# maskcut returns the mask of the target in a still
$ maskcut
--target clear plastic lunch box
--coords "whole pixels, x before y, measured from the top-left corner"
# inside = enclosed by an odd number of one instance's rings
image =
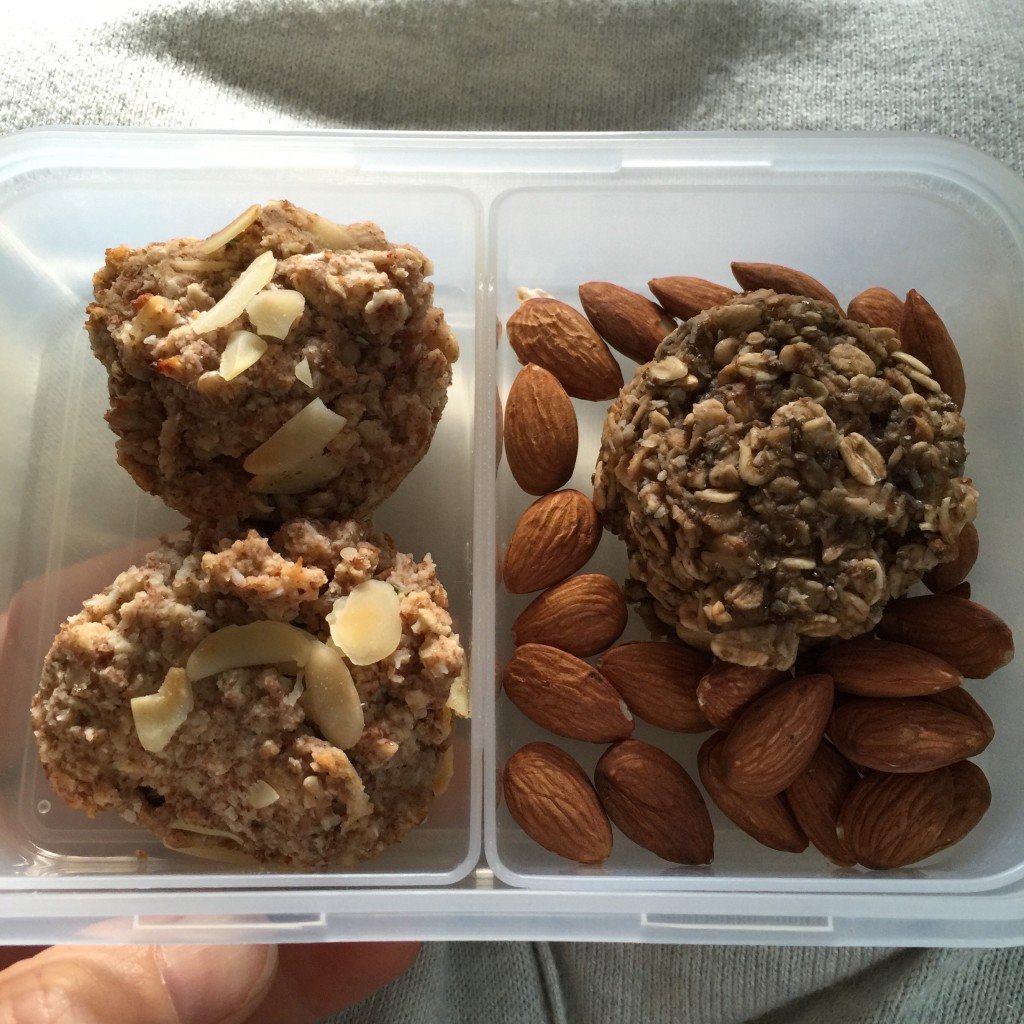
[[[850,945],[995,945],[1024,943],[1024,695],[1016,663],[969,687],[996,722],[996,740],[977,760],[992,781],[994,803],[979,827],[958,845],[912,868],[875,873],[835,868],[816,852],[781,854],[760,846],[713,809],[717,856],[710,867],[688,868],[661,861],[617,832],[612,858],[597,868],[572,865],[531,842],[501,804],[499,777],[504,758],[530,738],[557,741],[591,770],[602,748],[545,735],[497,692],[498,670],[511,651],[510,622],[530,598],[507,595],[498,584],[501,549],[529,498],[515,484],[497,452],[496,394],[503,399],[519,367],[501,331],[522,286],[538,287],[576,305],[579,283],[604,279],[644,292],[649,278],[683,273],[730,283],[730,260],[776,262],[803,269],[826,283],[843,302],[870,285],[920,290],[942,314],[961,349],[967,373],[968,471],[979,486],[981,554],[972,578],[975,596],[1021,632],[1023,579],[1017,528],[1024,499],[1020,440],[1024,433],[1024,180],[967,146],[928,136],[847,134],[662,134],[542,135],[343,132],[231,133],[41,128],[0,139],[0,492],[0,941],[321,941],[409,937]],[[414,243],[434,260],[436,294],[462,344],[449,403],[429,454],[375,518],[404,551],[433,554],[472,662],[474,717],[459,726],[455,779],[422,827],[379,858],[349,873],[305,874],[248,870],[184,857],[120,819],[71,811],[52,793],[37,763],[27,713],[43,656],[61,620],[179,521],[115,464],[113,436],[103,421],[106,379],[81,326],[105,247],[210,233],[250,203],[283,197],[340,221],[375,219],[393,240]],[[581,450],[571,485],[588,492],[605,405],[577,401]],[[640,725],[636,734],[672,753],[694,773],[698,738]],[[625,556],[616,538],[606,536],[589,568],[624,576]],[[632,620],[624,638],[645,636]]]

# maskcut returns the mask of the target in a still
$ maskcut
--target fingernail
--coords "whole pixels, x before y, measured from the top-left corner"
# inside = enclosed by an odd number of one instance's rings
[[[255,945],[209,945],[205,946],[167,945],[159,948],[160,969],[168,993],[182,1024],[217,1024],[234,1019],[237,1014],[266,991],[276,963],[276,947]]]

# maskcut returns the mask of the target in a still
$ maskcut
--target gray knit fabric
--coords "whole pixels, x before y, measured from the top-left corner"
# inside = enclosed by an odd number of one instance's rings
[[[352,1009],[331,1019],[333,1024],[428,1024],[722,1024],[1019,1024],[1024,1018],[1024,958],[1019,950],[871,950],[851,948],[680,946],[633,946],[617,944],[448,943],[427,945],[409,973]]]
[[[41,124],[100,124],[230,128],[342,127],[432,129],[574,130],[758,129],[923,130],[965,140],[1024,173],[1024,10],[1020,0],[368,0],[117,0],[68,7],[45,2],[0,8],[0,133]],[[431,943],[405,977],[333,1019],[340,1024],[474,1024],[670,1022],[684,1024],[1017,1024],[1024,1019],[1024,957],[1019,950],[914,950],[521,943]]]
[[[1020,0],[396,0],[107,0],[102,4],[60,5],[60,14],[40,32],[40,5],[8,5],[3,27],[4,62],[0,66],[0,130],[54,122],[220,127],[284,126],[538,130],[771,129],[912,129],[936,132],[969,141],[1020,170],[1024,168],[1024,138],[1020,127],[1024,30]]]

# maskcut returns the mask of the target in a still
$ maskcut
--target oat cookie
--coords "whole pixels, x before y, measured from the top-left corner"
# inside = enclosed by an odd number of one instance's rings
[[[625,539],[630,557],[627,593],[652,621],[734,663],[790,668],[801,645],[822,637],[851,637],[872,628],[889,598],[903,593],[929,569],[954,557],[961,528],[975,516],[977,494],[965,476],[964,419],[921,362],[902,352],[894,332],[849,321],[828,303],[760,290],[703,312],[671,333],[609,408],[594,479],[595,500],[606,526]]]
[[[206,532],[166,542],[138,566],[128,569],[63,625],[46,659],[31,715],[40,756],[50,782],[64,800],[92,815],[109,809],[152,830],[170,846],[215,857],[314,871],[358,865],[400,839],[422,821],[451,773],[452,710],[446,705],[465,658],[432,563],[397,552],[388,537],[372,535],[362,523],[301,520],[289,521],[268,537],[252,529],[233,539]],[[389,654],[367,649],[358,609],[352,621],[342,618],[345,607],[376,587],[383,602],[373,630],[384,629],[394,611]],[[349,698],[315,690],[324,682],[324,666],[351,679]]]
[[[236,523],[252,519],[279,522],[298,515],[328,518],[366,515],[387,498],[426,452],[445,404],[458,344],[433,298],[431,262],[412,246],[391,244],[374,223],[338,225],[284,201],[249,209],[233,228],[208,240],[183,238],[135,249],[122,246],[108,250],[104,267],[97,273],[86,325],[94,352],[108,370],[110,405],[106,420],[117,435],[117,457],[139,485],[194,521]],[[269,448],[260,447],[288,423],[290,427]]]

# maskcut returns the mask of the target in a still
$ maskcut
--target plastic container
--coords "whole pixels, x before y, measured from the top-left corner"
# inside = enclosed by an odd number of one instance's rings
[[[518,286],[539,287],[575,304],[578,283],[601,278],[643,291],[649,278],[679,273],[730,282],[730,260],[777,262],[806,269],[845,299],[871,285],[921,290],[935,305],[960,343],[967,371],[969,470],[981,490],[981,557],[972,578],[977,596],[1020,630],[1024,618],[1017,525],[1024,487],[1018,439],[1024,431],[1024,181],[968,147],[929,137],[898,135],[565,135],[321,133],[190,133],[84,129],[31,131],[0,140],[0,372],[7,391],[0,409],[0,589],[4,740],[0,762],[0,939],[6,942],[224,940],[310,941],[384,937],[588,939],[783,944],[990,945],[1024,943],[1024,698],[1015,664],[971,688],[997,723],[997,739],[978,760],[993,782],[993,806],[974,834],[914,869],[876,873],[836,870],[815,852],[785,856],[760,847],[717,813],[714,866],[694,870],[668,865],[617,833],[613,858],[599,868],[581,868],[546,853],[519,830],[499,802],[498,771],[509,752],[542,733],[494,691],[495,669],[510,652],[509,624],[526,601],[496,588],[497,553],[528,499],[496,460],[495,389],[504,397],[519,366],[494,327],[514,310]],[[457,778],[424,825],[401,844],[353,873],[309,875],[244,871],[171,854],[147,834],[112,818],[89,819],[54,798],[37,764],[26,713],[43,655],[61,619],[177,519],[136,487],[114,461],[113,437],[103,422],[106,382],[81,330],[91,279],[106,246],[209,232],[252,202],[284,197],[339,220],[374,219],[395,239],[418,245],[436,262],[436,294],[464,348],[447,408],[430,454],[376,517],[404,550],[433,553],[472,655],[475,710],[459,734]],[[580,455],[572,485],[588,491],[604,406],[576,401],[581,427]],[[699,739],[643,727],[638,732],[692,765]],[[591,566],[622,576],[625,558],[615,538],[606,537]],[[565,744],[590,768],[601,751],[585,744]]]

